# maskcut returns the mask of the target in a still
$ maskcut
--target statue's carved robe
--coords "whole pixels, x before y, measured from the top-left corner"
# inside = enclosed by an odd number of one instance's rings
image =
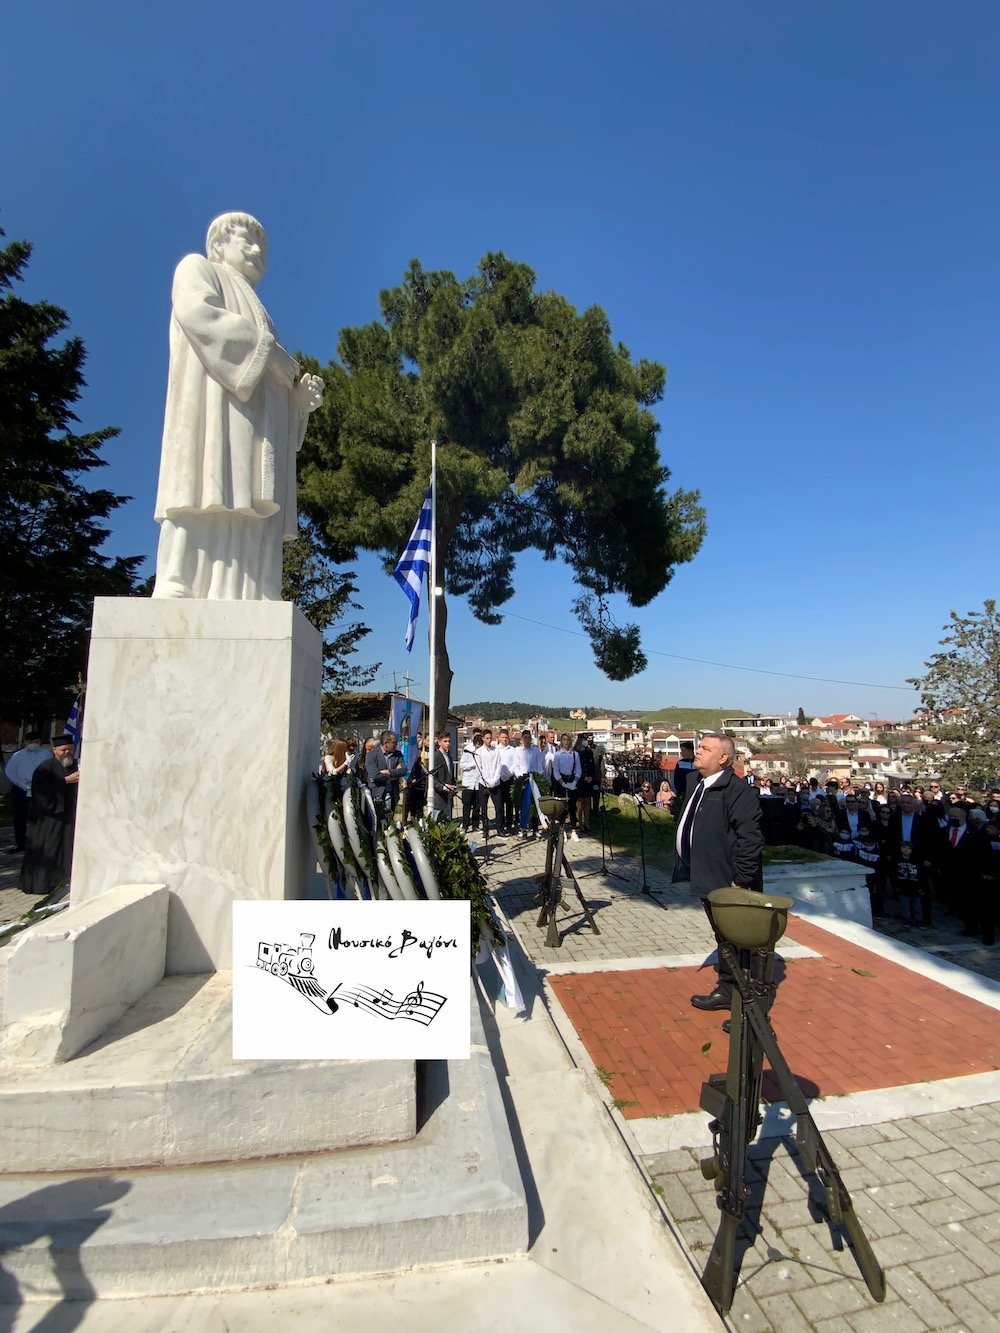
[[[169,372],[159,482],[154,518],[163,525],[157,565],[157,596],[280,598],[281,540],[297,536],[295,461],[309,414],[296,408],[291,389],[267,369],[271,355],[286,356],[277,346],[273,326],[253,287],[229,266],[190,254],[178,264],[173,282]]]

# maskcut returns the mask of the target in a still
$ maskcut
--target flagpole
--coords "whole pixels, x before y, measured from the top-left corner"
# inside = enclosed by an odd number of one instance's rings
[[[437,600],[436,590],[438,585],[436,523],[437,488],[436,483],[436,460],[437,440],[431,439],[431,527],[430,560],[428,575],[429,617],[429,677],[427,767],[427,811],[429,815],[433,810],[433,783],[430,776],[435,754],[436,722],[436,646]]]

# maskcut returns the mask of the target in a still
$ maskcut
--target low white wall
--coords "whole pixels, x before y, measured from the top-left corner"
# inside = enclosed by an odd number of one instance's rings
[[[831,920],[846,920],[872,928],[871,906],[865,867],[825,856],[820,862],[776,862],[764,868],[764,889],[795,899],[794,912],[806,917],[813,916]]]
[[[120,885],[94,899],[70,908],[24,933],[13,945],[6,970],[3,1039],[4,1060],[15,1064],[46,1065],[68,1060],[120,1018],[125,1011],[163,978],[165,968],[169,895],[165,885]]]

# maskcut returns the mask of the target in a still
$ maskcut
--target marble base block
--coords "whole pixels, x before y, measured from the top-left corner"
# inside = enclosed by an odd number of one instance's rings
[[[44,1065],[69,1060],[120,1018],[164,976],[169,894],[163,884],[148,886],[122,886],[38,924],[13,944],[6,970],[2,1055],[9,1064]]]
[[[773,863],[764,870],[764,890],[794,898],[793,912],[798,915],[854,922],[872,928],[871,901],[864,868],[860,865],[830,857],[818,862],[790,863]]]
[[[307,896],[317,873],[305,811],[307,779],[317,760],[322,662],[322,637],[295,606],[286,602],[96,599],[89,665],[71,896],[74,907],[123,884],[163,883],[170,891],[166,962],[167,974],[228,970],[231,965],[231,905],[234,899],[292,899]]]

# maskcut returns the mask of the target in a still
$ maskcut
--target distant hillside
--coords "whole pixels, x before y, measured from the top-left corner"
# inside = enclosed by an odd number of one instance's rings
[[[669,707],[652,712],[640,714],[640,721],[646,726],[653,724],[662,724],[672,729],[687,730],[719,730],[723,719],[741,716],[752,716],[752,713],[738,708],[712,709],[703,708]]]
[[[451,704],[451,711],[461,716],[481,717],[486,721],[501,721],[520,720],[539,715],[549,718],[566,717],[570,711],[580,707],[574,704],[552,705],[548,706],[520,701],[499,702],[495,701]]]
[[[573,704],[545,705],[520,701],[499,702],[494,701],[452,704],[452,711],[460,716],[479,717],[491,722],[515,722],[539,715],[546,717],[557,730],[578,730],[581,722],[569,718],[569,713],[582,706]],[[720,728],[722,719],[728,717],[753,715],[739,708],[725,709],[691,708],[674,706],[652,711],[621,709],[587,708],[588,717],[606,716],[635,717],[646,726],[656,723],[678,730],[707,730]]]

